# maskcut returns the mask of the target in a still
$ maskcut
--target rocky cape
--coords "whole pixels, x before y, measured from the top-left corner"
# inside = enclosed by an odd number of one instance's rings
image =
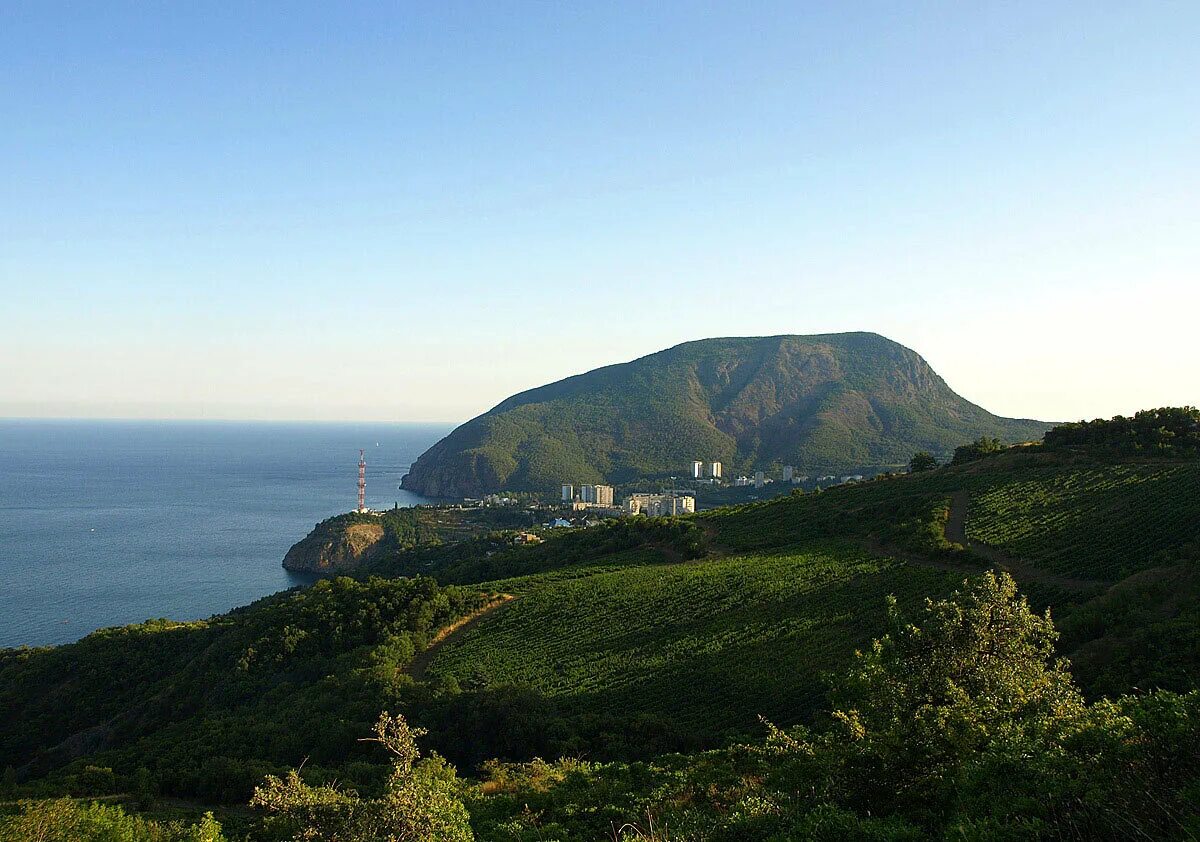
[[[432,497],[476,496],[501,490],[547,491],[562,483],[626,482],[645,477],[681,475],[694,459],[724,462],[726,476],[793,465],[803,473],[877,472],[902,467],[917,449],[948,457],[954,447],[986,434],[1012,443],[1039,438],[1050,425],[1040,421],[999,417],[957,395],[918,353],[875,333],[845,333],[824,335],[727,338],[689,342],[630,362],[601,368],[515,395],[457,428],[419,457],[401,483],[403,488]]]
[[[352,570],[378,557],[385,547],[385,531],[382,523],[366,521],[350,521],[345,515],[319,523],[310,534],[290,548],[283,561],[283,567],[289,571],[316,573],[334,573]]]

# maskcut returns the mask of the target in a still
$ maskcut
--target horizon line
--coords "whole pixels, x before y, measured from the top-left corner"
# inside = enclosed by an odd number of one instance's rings
[[[147,417],[125,416],[52,416],[0,415],[0,423],[18,421],[61,422],[149,422],[176,423],[228,423],[267,424],[275,423],[292,424],[351,424],[374,425],[459,425],[465,422],[459,420],[449,421],[433,420],[399,421],[348,419],[261,418],[209,417]]]

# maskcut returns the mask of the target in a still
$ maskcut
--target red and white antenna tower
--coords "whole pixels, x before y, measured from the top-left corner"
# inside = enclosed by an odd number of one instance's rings
[[[365,476],[366,466],[364,450],[360,449],[360,460],[358,466],[358,512],[366,512],[365,501]]]

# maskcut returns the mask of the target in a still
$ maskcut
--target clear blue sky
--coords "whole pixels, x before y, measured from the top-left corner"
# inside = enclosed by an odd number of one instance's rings
[[[1200,402],[1200,4],[1192,2],[814,3],[58,3],[37,0],[0,5],[0,415],[463,420],[522,388],[703,336],[877,330],[920,351],[964,395],[999,413],[1057,419],[1128,412],[1145,405]]]

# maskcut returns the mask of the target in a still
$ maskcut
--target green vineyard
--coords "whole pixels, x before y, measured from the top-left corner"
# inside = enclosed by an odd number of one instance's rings
[[[1049,465],[1003,478],[973,492],[966,526],[969,537],[1055,573],[1115,581],[1153,565],[1158,554],[1200,538],[1200,462],[1179,463],[1115,464],[1060,468]]]
[[[824,674],[883,630],[886,596],[893,593],[906,605],[928,594],[947,593],[962,577],[948,572],[914,567],[894,560],[874,558],[852,545],[832,543],[800,553],[734,557],[698,563],[565,571],[538,579],[492,582],[486,588],[524,593],[514,604],[486,619],[456,642],[439,650],[429,669],[430,676],[452,677],[463,687],[518,684],[565,702],[575,711],[669,714],[680,726],[711,739],[726,732],[754,730],[759,714],[780,722],[796,722],[810,713],[825,691]]]

